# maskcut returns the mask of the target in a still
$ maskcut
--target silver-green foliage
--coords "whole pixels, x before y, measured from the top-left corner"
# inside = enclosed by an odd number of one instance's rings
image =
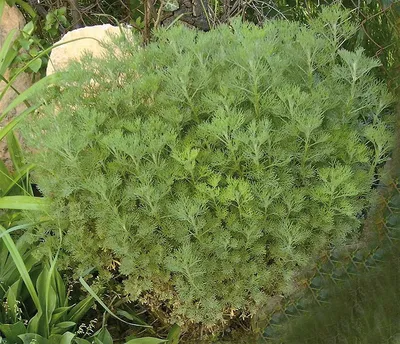
[[[117,274],[123,278],[125,291],[134,300],[140,299],[154,309],[164,310],[170,322],[191,322],[212,325],[221,324],[233,314],[246,316],[254,313],[274,294],[291,292],[293,275],[327,246],[356,237],[376,177],[375,172],[386,159],[391,146],[391,129],[384,118],[391,100],[384,87],[369,72],[380,64],[376,60],[366,57],[361,50],[347,51],[342,49],[343,43],[356,29],[349,21],[349,14],[332,5],[308,26],[282,21],[271,21],[260,27],[236,21],[207,33],[198,32],[181,27],[156,31],[156,40],[145,49],[122,39],[119,54],[110,54],[105,60],[87,59],[65,75],[64,83],[47,92],[47,105],[29,123],[25,130],[27,142],[36,150],[30,158],[36,165],[36,179],[45,195],[52,200],[54,213],[65,232],[63,243],[66,254],[61,259],[81,272],[93,266],[97,268],[101,279],[106,280]],[[44,247],[56,242],[57,230],[50,236],[43,228]]]

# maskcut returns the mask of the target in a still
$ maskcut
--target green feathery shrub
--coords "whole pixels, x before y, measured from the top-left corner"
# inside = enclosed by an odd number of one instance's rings
[[[328,246],[356,238],[375,182],[377,169],[386,159],[391,146],[391,128],[386,119],[391,98],[385,88],[369,72],[380,63],[364,55],[362,49],[347,51],[340,47],[355,31],[347,13],[332,5],[308,26],[284,21],[270,21],[261,27],[236,21],[207,33],[177,27],[156,31],[155,41],[145,48],[123,39],[117,44],[121,53],[113,54],[115,47],[110,47],[110,54],[103,60],[87,58],[82,64],[73,66],[61,84],[46,92],[47,105],[32,118],[25,130],[26,141],[36,151],[28,159],[36,164],[35,178],[45,196],[51,199],[56,222],[63,230],[64,266],[74,266],[77,274],[95,266],[101,282],[117,278],[123,282],[125,292],[171,323],[202,325],[215,330],[229,325],[229,319],[254,315],[272,296],[292,291],[295,274]],[[34,234],[43,238],[42,250],[58,243],[57,230],[49,232],[47,226]]]

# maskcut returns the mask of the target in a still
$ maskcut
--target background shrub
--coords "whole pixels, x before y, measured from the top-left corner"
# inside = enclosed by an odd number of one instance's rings
[[[139,300],[164,320],[186,325],[199,324],[213,330],[228,325],[231,318],[251,316],[274,295],[292,292],[294,275],[328,246],[356,238],[376,177],[377,168],[387,159],[392,135],[386,117],[391,98],[385,87],[368,73],[380,63],[364,55],[362,49],[347,51],[340,46],[355,32],[347,13],[332,5],[308,26],[282,21],[271,21],[260,27],[235,21],[204,34],[181,27],[156,31],[156,41],[144,49],[122,38],[118,44],[122,53],[114,56],[114,46],[105,60],[87,58],[80,66],[76,65],[65,76],[64,82],[48,91],[45,97],[48,104],[24,128],[27,141],[36,151],[28,159],[36,164],[36,180],[44,194],[52,200],[55,225],[63,228],[64,266],[74,266],[77,274],[95,266],[102,282],[115,278],[123,281],[125,290],[132,300]],[[49,226],[34,233],[43,239],[42,251],[57,244],[58,230],[48,231]]]

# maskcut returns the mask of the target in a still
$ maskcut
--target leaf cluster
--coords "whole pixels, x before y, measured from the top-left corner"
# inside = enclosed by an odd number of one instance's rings
[[[390,120],[390,94],[369,72],[380,64],[363,54],[362,49],[347,51],[340,47],[355,31],[347,13],[332,5],[308,25],[282,21],[271,21],[260,27],[235,20],[207,33],[176,27],[155,32],[156,41],[143,48],[122,38],[117,44],[119,51],[100,60],[88,57],[71,68],[61,83],[45,91],[46,105],[34,115],[24,130],[27,142],[36,152],[27,158],[37,165],[35,178],[45,196],[51,199],[53,215],[64,230],[62,263],[76,268],[77,274],[94,266],[103,282],[117,276],[124,281],[125,292],[134,300],[140,300],[171,323],[201,324],[212,329],[228,324],[231,318],[251,316],[273,295],[292,292],[295,273],[311,262],[314,256],[332,244],[342,243],[357,236],[378,168],[387,160],[392,144]],[[42,247],[54,245],[57,235],[46,228],[37,230],[44,240]]]

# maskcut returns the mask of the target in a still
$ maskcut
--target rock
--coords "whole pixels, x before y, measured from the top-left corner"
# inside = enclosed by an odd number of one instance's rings
[[[0,20],[0,46],[2,47],[7,36],[11,30],[16,29],[19,31],[15,33],[15,39],[20,31],[18,30],[22,30],[25,24],[25,20],[18,8],[8,6],[6,2],[4,9],[3,14]],[[21,74],[15,81],[12,86],[20,92],[24,91],[31,86],[31,77],[27,74]],[[0,99],[0,108],[1,114],[3,111],[17,95],[11,88],[6,93],[3,98]],[[6,84],[3,80],[0,83],[0,93],[5,89]],[[19,113],[21,109],[25,109],[25,105],[22,105],[20,109],[13,110],[13,114]],[[8,80],[10,74],[8,70],[3,77]]]
[[[0,45],[2,46],[6,37],[11,30],[14,29],[22,30],[25,24],[25,20],[22,14],[16,6],[11,7],[5,2],[3,14],[0,20]]]
[[[121,34],[121,28],[117,26],[113,26],[109,24],[104,25],[90,26],[68,32],[57,44],[71,41],[80,38],[82,39],[54,48],[51,52],[46,74],[49,75],[55,72],[66,68],[68,64],[71,60],[79,60],[83,53],[87,51],[93,54],[93,57],[100,57],[107,52],[100,42],[104,42],[105,43],[110,42],[110,36]],[[126,28],[123,28],[124,32],[132,37],[131,31]]]
[[[2,47],[7,36],[12,29],[18,29],[14,37],[16,38],[20,30],[22,30],[25,24],[25,19],[17,7],[10,7],[5,3],[3,14],[0,20],[0,46]],[[12,86],[20,93],[29,88],[32,84],[32,75],[26,73],[22,73],[17,77]],[[17,95],[15,91],[9,88],[5,94],[0,100],[0,113],[3,113],[4,109],[14,100]],[[11,168],[11,163],[7,149],[5,140],[0,140],[0,159],[6,163],[7,167]],[[6,120],[1,123],[1,127],[5,126],[10,119],[19,114],[26,108],[25,104],[21,104],[8,114]],[[4,89],[7,84],[3,81],[0,81],[0,94]],[[9,80],[10,76],[10,72],[6,71],[4,75],[5,79]]]

